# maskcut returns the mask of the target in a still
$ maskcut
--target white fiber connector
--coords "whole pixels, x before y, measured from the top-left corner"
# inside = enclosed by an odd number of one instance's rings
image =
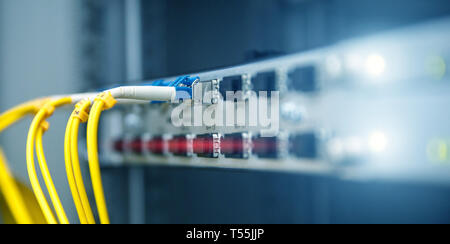
[[[175,87],[144,86],[124,86],[122,87],[114,88],[107,91],[116,99],[118,104],[145,104],[151,101],[175,101],[177,94]],[[49,97],[52,99],[59,99],[65,97],[70,97],[72,100],[72,104],[75,104],[82,100],[87,99],[93,102],[99,93],[79,93],[77,94],[66,94],[56,95]]]
[[[176,87],[170,87],[148,86],[124,86],[122,87],[114,88],[109,90],[114,98],[119,99],[134,99],[138,100],[157,101],[174,101],[176,98]]]

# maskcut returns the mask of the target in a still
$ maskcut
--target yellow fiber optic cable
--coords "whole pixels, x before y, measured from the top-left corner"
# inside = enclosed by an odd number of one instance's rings
[[[17,223],[21,224],[22,223],[28,224],[33,223],[29,211],[26,206],[25,201],[17,185],[10,172],[6,162],[6,158],[1,151],[0,173],[2,176],[0,180],[3,187],[6,200],[9,204],[14,217],[15,217]],[[0,115],[0,133],[4,130],[21,119],[28,115],[36,113],[43,105],[49,99],[39,99],[32,101],[28,102],[15,107],[1,114]]]
[[[95,224],[95,220],[89,201],[86,191],[81,171],[78,153],[78,139],[79,127],[81,122],[86,123],[88,120],[89,115],[87,111],[89,110],[91,104],[89,100],[83,100],[77,104],[75,109],[71,116],[73,118],[71,128],[70,142],[71,152],[71,156],[73,171],[75,178],[77,188],[81,201],[87,220],[89,224]]]
[[[37,199],[46,219],[49,224],[57,224],[57,221],[54,216],[53,212],[48,203],[40,185],[39,182],[36,171],[34,157],[34,146],[37,133],[40,127],[42,122],[47,118],[52,115],[56,107],[59,107],[71,103],[73,99],[69,98],[63,98],[53,101],[46,103],[39,111],[36,115],[30,127],[29,134],[28,132],[26,151],[27,167],[30,180],[32,187]]]
[[[10,114],[12,115],[5,116],[5,118],[0,119],[0,131],[2,131],[6,129],[8,127],[15,123],[19,120],[27,115],[27,114],[16,113],[14,114]]]
[[[110,224],[103,188],[100,169],[98,155],[98,128],[101,112],[104,110],[112,108],[116,103],[116,101],[111,94],[112,93],[106,92],[108,93],[103,93],[96,97],[90,113],[87,128],[87,146],[88,152],[89,164],[91,175],[92,184],[96,201],[101,223],[104,224]]]
[[[24,183],[21,182],[16,179],[16,183],[18,186],[32,218],[34,224],[47,224],[47,223],[38,203],[33,191],[33,190]]]
[[[9,110],[5,112],[0,115],[0,132],[2,131],[13,124],[27,115],[33,114],[37,113],[42,106],[47,102],[50,100],[46,98],[44,99],[39,99],[29,102],[20,105]]]
[[[62,224],[70,224],[66,214],[52,179],[45,157],[42,138],[45,131],[48,130],[49,126],[48,122],[43,121],[40,126],[37,133],[36,138],[36,151],[38,160],[43,178],[50,196],[54,208],[59,221]]]
[[[67,124],[65,135],[64,152],[65,158],[65,162],[67,177],[72,196],[75,206],[76,210],[78,214],[79,218],[81,224],[88,224],[87,218],[78,191],[75,179],[72,165],[71,160],[71,153],[70,136],[73,119],[72,115]]]
[[[32,218],[26,205],[19,188],[16,182],[12,176],[11,172],[7,166],[6,159],[1,148],[0,151],[0,190],[3,194],[10,210],[15,220],[19,224],[32,224],[33,222]]]

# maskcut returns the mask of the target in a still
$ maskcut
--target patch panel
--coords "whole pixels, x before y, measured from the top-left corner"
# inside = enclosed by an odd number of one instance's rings
[[[425,43],[406,30],[379,36],[376,40],[398,40],[387,45],[374,46],[366,40],[339,43],[334,46],[227,68],[193,74],[189,77],[198,77],[192,88],[195,105],[199,105],[204,113],[208,107],[213,109],[221,95],[225,97],[227,91],[242,91],[245,96],[249,91],[280,90],[279,121],[280,135],[270,138],[259,136],[267,127],[239,123],[236,111],[234,119],[236,125],[206,125],[178,126],[171,123],[171,113],[176,105],[137,105],[143,110],[140,123],[145,126],[138,131],[125,120],[120,124],[123,132],[156,135],[192,135],[192,155],[185,156],[184,151],[169,150],[168,139],[160,137],[152,143],[150,157],[124,157],[123,162],[138,162],[149,164],[187,165],[191,166],[236,168],[309,172],[331,172],[350,178],[365,174],[378,177],[394,175],[406,178],[413,173],[420,175],[426,171],[442,171],[436,165],[428,164],[427,142],[447,131],[445,114],[431,111],[445,111],[450,101],[448,95],[448,82],[422,82],[431,78],[424,65],[431,55],[440,57],[440,62],[447,60],[447,48],[438,54],[431,47],[443,47],[447,44],[441,34],[430,39],[430,43]],[[110,148],[116,152],[112,158],[105,149],[105,157],[116,164],[127,150],[123,144],[118,142]],[[441,125],[421,134],[414,133],[430,121],[443,121]],[[114,127],[102,134],[104,144],[108,145],[118,134]],[[251,99],[244,99],[246,116],[253,107],[249,106]],[[126,117],[132,110],[115,111],[118,117]],[[433,36],[429,28],[422,27],[423,36]],[[225,107],[245,110],[229,101]],[[418,166],[415,172],[410,166],[413,162]],[[178,77],[168,77],[163,80],[176,80]],[[448,174],[439,178],[448,181]],[[390,170],[398,170],[389,174],[384,174]],[[348,161],[358,161],[349,166]],[[396,165],[395,169],[385,167]],[[190,112],[194,116],[194,106]],[[252,118],[260,117],[254,113]],[[447,20],[442,26],[449,25]],[[443,76],[442,81],[449,77]],[[267,101],[270,108],[271,101]]]
[[[152,137],[148,140],[138,137],[131,140],[117,140],[113,146],[114,150],[119,153],[130,152],[136,155],[143,155],[145,152],[156,155],[171,155],[181,157],[191,157],[195,155],[202,158],[217,158],[221,155],[226,158],[241,159],[248,159],[254,157],[265,159],[277,159],[286,158],[290,153],[293,157],[314,159],[318,157],[317,149],[318,145],[316,137],[314,133],[306,133],[293,135],[289,138],[282,133],[278,136],[272,137],[264,137],[259,134],[253,135],[249,132],[220,135],[219,133],[195,135],[190,134],[184,135],[168,135]]]

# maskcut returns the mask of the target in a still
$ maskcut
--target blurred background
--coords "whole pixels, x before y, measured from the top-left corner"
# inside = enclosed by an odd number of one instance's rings
[[[127,82],[203,71],[246,63],[267,58],[328,47],[342,42],[445,19],[450,16],[450,2],[444,0],[213,0],[0,0],[0,107],[2,111],[24,101],[45,95],[85,91]],[[122,166],[104,168],[103,174],[107,199],[113,223],[450,223],[450,185],[446,183],[435,183],[384,181],[348,181],[332,177],[299,174],[207,169]],[[51,129],[45,138],[46,151],[52,174],[71,219],[76,218],[66,178],[63,157],[63,133],[67,119],[67,113],[58,113],[51,121]],[[0,140],[14,171],[24,182],[28,182],[25,160],[25,141],[30,119],[0,135]],[[424,131],[434,126],[432,121],[419,127]],[[442,31],[442,23],[438,29],[428,28],[431,33]],[[447,124],[444,131],[441,136],[450,136]],[[443,118],[449,119],[445,111],[439,111]]]

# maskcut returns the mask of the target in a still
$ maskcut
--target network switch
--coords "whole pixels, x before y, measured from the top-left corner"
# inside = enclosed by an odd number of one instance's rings
[[[144,126],[136,133],[152,137],[147,141],[142,139],[143,153],[138,150],[142,147],[125,144],[120,140],[105,150],[105,157],[116,163],[138,162],[145,164],[159,164],[273,170],[308,173],[326,173],[353,179],[386,178],[449,182],[450,169],[438,163],[439,151],[436,145],[436,136],[448,132],[446,127],[434,127],[421,134],[413,133],[417,129],[428,125],[427,121],[446,121],[444,114],[431,113],[440,109],[444,112],[450,100],[446,93],[450,88],[445,82],[449,76],[440,76],[442,82],[437,82],[417,85],[418,80],[436,79],[425,65],[430,57],[440,56],[438,64],[449,57],[445,55],[450,49],[441,36],[450,36],[447,29],[438,34],[423,24],[412,31],[407,29],[369,38],[341,43],[331,47],[228,68],[194,74],[184,77],[194,77],[192,100],[185,100],[184,104],[166,104],[136,105],[141,112],[135,115]],[[120,138],[127,138],[128,131],[135,135],[134,125],[123,119]],[[106,129],[103,139],[105,145],[117,138],[117,126],[112,130]],[[123,118],[135,113],[130,108],[112,112]],[[413,38],[419,32],[428,37],[429,41]],[[268,91],[267,100],[252,95]],[[259,110],[262,104],[268,112],[262,115]],[[434,25],[443,27],[448,20]],[[233,95],[231,100],[227,101],[227,92]],[[168,77],[163,80],[177,80],[177,77]],[[242,97],[237,97],[235,92],[242,92]],[[179,123],[173,123],[173,118],[179,118]],[[436,55],[436,46],[442,47]],[[227,109],[234,109],[233,113],[228,114]],[[396,60],[409,60],[399,64]],[[373,45],[372,40],[377,40],[378,45]],[[182,111],[181,116],[173,111]],[[420,172],[434,172],[426,175]],[[279,115],[278,120],[271,119]]]

